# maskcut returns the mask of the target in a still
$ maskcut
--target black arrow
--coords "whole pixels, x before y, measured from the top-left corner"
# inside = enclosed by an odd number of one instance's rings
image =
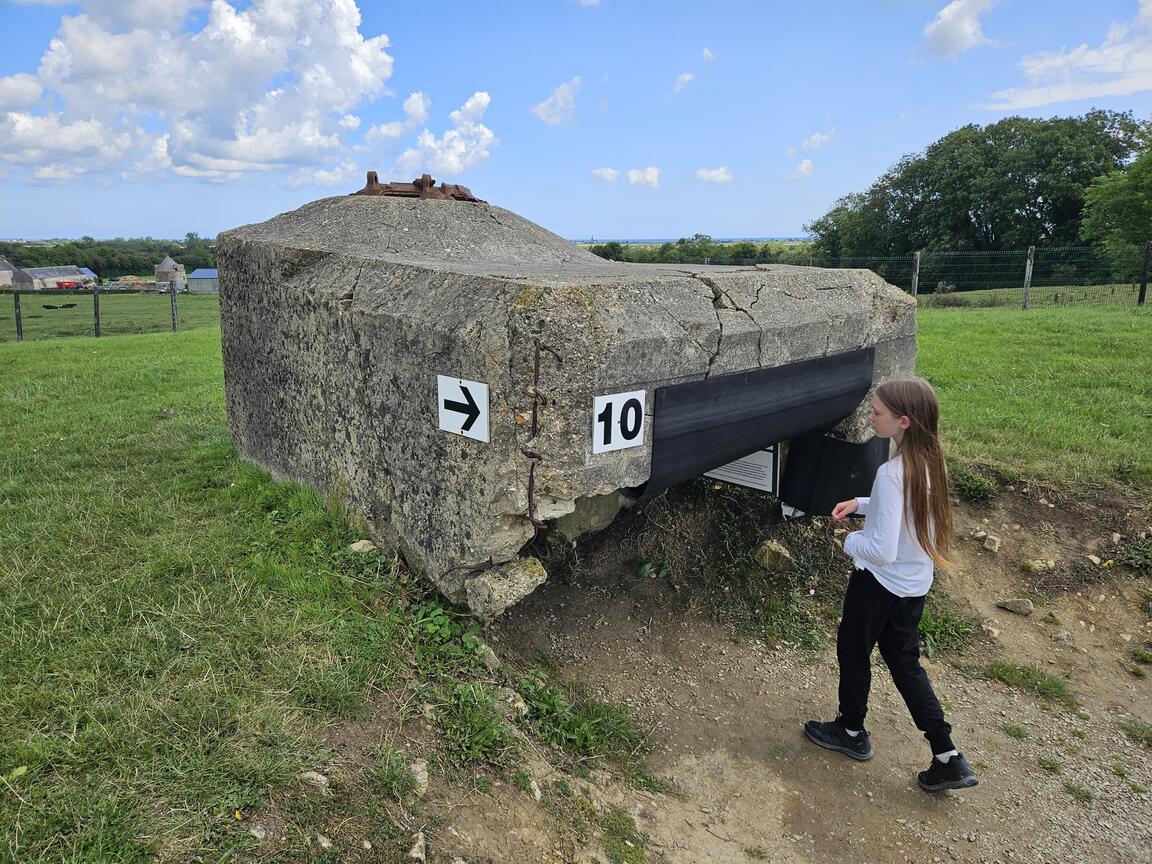
[[[444,400],[444,405],[445,409],[467,415],[467,419],[461,428],[461,431],[465,432],[469,431],[474,423],[479,417],[481,412],[478,406],[468,388],[463,385],[459,385],[464,397],[468,401],[464,402]]]

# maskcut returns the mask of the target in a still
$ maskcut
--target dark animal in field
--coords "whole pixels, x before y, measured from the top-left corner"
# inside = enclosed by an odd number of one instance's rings
[[[49,304],[42,304],[42,308],[47,309],[54,310],[59,308],[58,306]]]
[[[75,303],[66,303],[68,304],[63,304],[58,308],[65,309],[69,309],[74,308],[78,305]]]

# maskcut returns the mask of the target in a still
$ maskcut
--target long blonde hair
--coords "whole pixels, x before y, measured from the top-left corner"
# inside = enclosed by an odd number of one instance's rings
[[[897,417],[906,416],[910,423],[897,450],[904,462],[905,518],[913,529],[920,545],[938,567],[949,569],[952,565],[948,553],[953,531],[953,517],[950,504],[947,470],[938,434],[939,402],[931,385],[919,377],[886,381],[877,388],[874,395]]]

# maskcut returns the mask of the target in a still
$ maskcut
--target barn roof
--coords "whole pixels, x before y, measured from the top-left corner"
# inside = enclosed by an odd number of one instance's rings
[[[218,278],[218,268],[198,268],[191,273],[188,277],[190,279],[199,279]]]
[[[42,279],[68,277],[82,277],[85,275],[80,268],[74,265],[65,265],[61,266],[55,266],[31,268],[23,268],[33,279]]]

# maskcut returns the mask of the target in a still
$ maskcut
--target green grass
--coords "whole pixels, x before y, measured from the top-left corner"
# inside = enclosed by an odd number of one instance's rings
[[[1014,724],[1006,724],[1003,728],[1004,733],[1009,737],[1020,740],[1028,737],[1027,731],[1021,726]]]
[[[942,604],[933,595],[926,606],[919,625],[919,631],[925,647],[925,654],[931,659],[938,653],[956,652],[962,650],[970,641],[977,629],[977,624]]]
[[[1086,307],[1108,305],[1135,306],[1139,295],[1139,285],[1132,283],[1088,285],[1031,286],[1029,297],[1029,312],[1054,307],[1062,309],[1075,306],[1077,312]],[[1011,288],[996,288],[934,294],[922,294],[919,299],[923,307],[956,309],[963,307],[972,307],[982,309],[1005,307],[1021,310],[1023,299],[1023,286]]]
[[[449,746],[449,753],[453,761],[460,764],[477,763],[499,763],[514,750],[515,741],[512,729],[502,719],[494,697],[482,684],[475,682],[460,682],[449,691],[445,700],[437,709],[435,714],[437,725]]]
[[[1023,690],[1048,701],[1059,702],[1073,711],[1079,706],[1079,702],[1069,688],[1066,679],[1042,671],[1031,666],[1020,666],[1003,661],[994,661],[985,668],[986,677],[999,681],[1015,688]]]
[[[158,857],[220,861],[253,843],[234,813],[258,813],[274,793],[292,828],[277,861],[314,860],[307,839],[325,819],[359,821],[374,838],[396,833],[385,805],[407,788],[398,755],[381,752],[379,765],[354,765],[331,795],[308,798],[294,779],[303,770],[327,771],[332,757],[323,730],[341,718],[361,717],[369,695],[391,690],[417,704],[480,677],[474,621],[450,609],[385,555],[348,553],[347,545],[365,535],[351,519],[307,489],[273,482],[262,472],[237,461],[225,427],[218,330],[206,328],[172,334],[0,344],[0,643],[0,861],[146,862]],[[459,696],[453,703],[465,719],[449,725],[440,753],[445,763],[500,753],[484,724],[466,722],[483,700]]]
[[[1037,762],[1040,768],[1051,774],[1058,774],[1062,772],[1064,766],[1059,761],[1051,757],[1042,755],[1038,757]]]
[[[922,309],[919,313],[918,372],[935,385],[942,403],[941,429],[948,452],[964,461],[990,467],[1010,477],[1038,477],[1055,486],[1072,490],[1099,485],[1152,487],[1152,451],[1143,443],[1152,440],[1152,385],[1146,372],[1152,349],[1152,308],[1117,308],[952,310]]]
[[[987,503],[994,497],[997,491],[997,484],[964,462],[949,458],[948,463],[949,483],[952,490],[962,499],[974,503]]]
[[[1145,747],[1152,748],[1152,723],[1148,723],[1140,721],[1130,721],[1121,724],[1122,731],[1135,743],[1144,745]]]
[[[645,737],[626,709],[593,699],[574,697],[566,690],[547,680],[538,668],[522,679],[517,686],[528,707],[526,725],[542,738],[578,761],[608,759],[625,768],[636,767]]]
[[[1064,789],[1073,799],[1082,804],[1089,804],[1094,800],[1095,796],[1091,791],[1080,786],[1070,781],[1064,782]]]
[[[91,293],[53,293],[41,292],[34,294],[22,293],[20,297],[23,336],[25,340],[94,335],[93,299]],[[171,331],[171,303],[169,295],[101,292],[100,296],[101,336]],[[219,328],[219,296],[214,294],[179,294],[177,298],[177,330]],[[16,340],[14,301],[11,293],[0,293],[0,342]],[[66,303],[76,303],[72,309],[46,309],[45,306],[60,306]]]
[[[600,825],[602,833],[601,840],[610,864],[644,864],[646,837],[638,832],[633,817],[624,810],[617,808],[610,808],[600,816]]]

